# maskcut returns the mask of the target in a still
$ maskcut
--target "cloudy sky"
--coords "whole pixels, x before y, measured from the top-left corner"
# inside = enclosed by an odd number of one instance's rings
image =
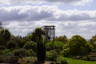
[[[78,34],[86,38],[90,38],[94,35],[96,34],[96,28],[95,30],[96,26],[96,0],[0,0],[0,22],[2,22],[3,26],[8,29],[13,33],[11,34],[25,36],[27,34],[33,31],[36,27],[40,27],[46,25],[55,25],[56,27],[56,35],[58,36],[63,35],[67,35],[65,36],[71,37],[73,35]]]

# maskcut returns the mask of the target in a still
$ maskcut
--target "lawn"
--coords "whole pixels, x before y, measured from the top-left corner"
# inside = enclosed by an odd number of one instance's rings
[[[88,61],[80,60],[69,58],[65,58],[67,57],[63,58],[68,61],[68,64],[96,64],[96,61]],[[27,60],[31,61],[32,64],[34,58],[30,57],[26,57],[25,60]],[[48,61],[48,63],[48,64],[50,63]],[[24,61],[23,60],[23,62],[24,62]],[[27,64],[27,63],[26,62],[26,64]],[[46,63],[46,64],[47,64],[47,63]]]
[[[96,64],[96,61],[88,61],[80,60],[69,58],[65,58],[68,62],[70,64]]]

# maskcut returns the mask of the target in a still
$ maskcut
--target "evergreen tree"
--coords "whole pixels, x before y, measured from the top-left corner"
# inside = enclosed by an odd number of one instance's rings
[[[45,44],[44,39],[44,31],[40,28],[36,28],[34,32],[32,34],[32,38],[30,37],[32,40],[33,41],[37,43],[37,57],[39,64],[41,61],[41,63],[45,61],[45,56],[46,52],[45,54],[46,51],[45,46],[44,42]]]

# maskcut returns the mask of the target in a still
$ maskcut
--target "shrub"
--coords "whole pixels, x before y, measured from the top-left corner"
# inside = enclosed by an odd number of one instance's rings
[[[52,50],[51,51],[47,51],[46,54],[46,60],[52,61],[56,61],[57,55],[56,51]]]
[[[17,49],[13,51],[14,56],[23,57],[29,56],[28,55],[27,50],[25,49]]]
[[[8,41],[7,46],[7,48],[12,49],[14,49],[18,47],[17,43],[13,40],[9,40],[11,41]]]
[[[20,58],[18,62],[20,64],[38,64],[34,62],[36,62],[36,57],[22,57],[24,58]]]
[[[6,50],[3,50],[3,55],[6,56],[12,56],[13,55],[12,50],[8,49],[4,49]]]
[[[65,34],[64,36],[60,36],[55,38],[55,41],[59,41],[65,43],[63,44],[67,44],[68,40],[67,36]]]
[[[17,64],[18,60],[18,57],[12,56],[0,56],[0,63],[4,63],[15,64],[16,63]]]
[[[78,35],[76,35],[72,37],[69,42],[70,53],[71,55],[76,56],[80,55],[81,57],[81,55],[85,55],[89,53],[90,51],[91,53],[92,48],[91,44],[88,42],[82,37]]]
[[[36,51],[37,47],[36,49],[36,43],[31,41],[27,41],[29,42],[26,42],[24,46],[22,47],[26,49],[31,49],[35,51]]]
[[[31,49],[30,49],[26,51],[29,57],[30,56],[36,56],[36,52],[35,52]]]
[[[7,42],[9,41],[11,36],[10,32],[6,29],[0,29],[0,45],[6,46]]]
[[[68,63],[64,58],[63,56],[59,56],[58,58],[57,56],[57,60],[56,63],[59,64],[68,64]]]
[[[2,45],[0,45],[0,50],[2,50],[6,49],[6,47]]]
[[[67,48],[63,50],[62,53],[65,57],[71,56],[70,55],[70,48]]]
[[[63,50],[64,44],[65,43],[58,41],[54,41],[56,42],[48,42],[46,45],[46,49],[48,50],[52,50],[53,48],[58,51],[59,51]]]

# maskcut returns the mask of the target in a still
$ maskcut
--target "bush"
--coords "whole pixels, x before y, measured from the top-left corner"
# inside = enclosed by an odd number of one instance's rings
[[[30,49],[26,51],[29,57],[30,56],[36,56],[36,52],[35,52],[31,49]]]
[[[2,45],[0,45],[0,50],[2,50],[6,49],[6,47]]]
[[[0,63],[4,63],[15,64],[16,63],[17,64],[18,60],[18,57],[12,56],[0,56]]]
[[[46,54],[46,60],[51,61],[56,61],[57,55],[56,51],[52,50],[51,51],[47,51]]]
[[[34,62],[36,62],[36,60],[37,62],[36,57],[23,57],[25,58],[20,58],[18,62],[20,64],[38,64]]]
[[[64,35],[65,36],[60,36],[55,38],[55,41],[59,41],[65,43],[63,44],[67,44],[68,40],[68,38]]]
[[[28,55],[27,50],[25,49],[17,49],[13,51],[14,56],[23,57],[29,56]]]
[[[70,48],[67,48],[63,50],[62,54],[66,57],[70,56]]]
[[[3,50],[3,55],[6,56],[12,56],[13,55],[12,50],[8,49],[4,49],[6,50]]]
[[[14,49],[18,47],[17,41],[16,43],[14,40],[10,40],[9,42],[8,40],[7,47],[9,49]]]
[[[6,46],[7,42],[9,41],[11,36],[10,32],[6,29],[0,29],[0,45]]]
[[[49,50],[53,50],[53,48],[58,51],[59,51],[63,50],[64,44],[65,43],[58,41],[54,41],[56,42],[48,42],[46,45],[46,49]]]
[[[26,42],[24,46],[23,47],[23,48],[28,49],[33,49],[31,50],[36,51],[37,48],[35,47],[37,47],[35,42],[29,41],[27,42]]]
[[[70,52],[69,53],[74,56],[78,56],[79,55],[80,56],[85,55],[92,51],[92,47],[90,43],[88,42],[82,37],[78,35],[73,36],[70,40],[69,43]]]
[[[57,60],[56,63],[59,64],[68,64],[68,63],[64,58],[63,56],[59,56],[58,58],[57,56]]]

